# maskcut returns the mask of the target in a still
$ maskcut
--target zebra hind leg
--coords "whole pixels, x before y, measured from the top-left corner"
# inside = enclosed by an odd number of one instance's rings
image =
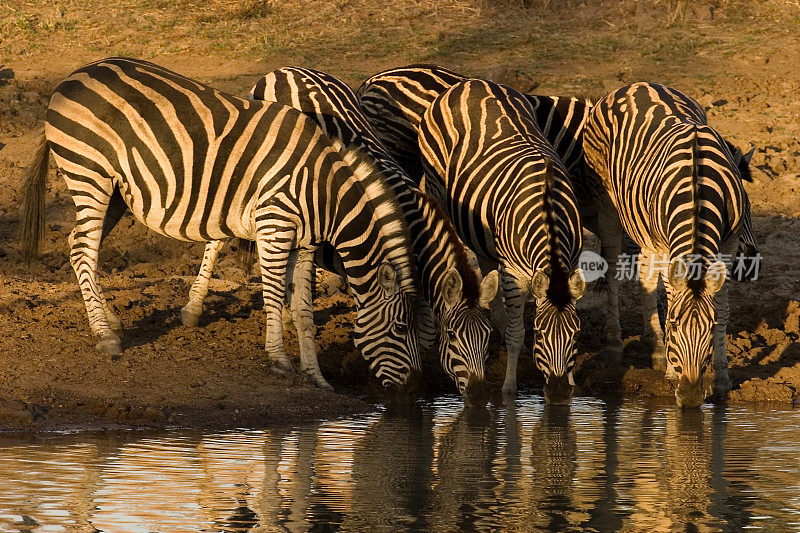
[[[286,352],[283,337],[283,325],[282,314],[284,299],[286,291],[286,272],[296,232],[294,228],[289,229],[272,227],[257,230],[256,245],[261,273],[264,308],[266,315],[265,349],[270,359],[273,371],[281,375],[291,374],[295,372]]]
[[[322,375],[317,356],[315,338],[315,327],[313,317],[312,278],[315,274],[312,251],[300,250],[294,267],[293,282],[293,289],[290,303],[292,316],[297,332],[301,363],[301,371],[314,382],[317,387],[327,390],[333,390],[333,388]]]
[[[617,268],[621,253],[622,229],[618,222],[609,216],[600,218],[600,235],[602,254],[608,264],[606,290],[607,297],[606,306],[606,322],[604,334],[604,345],[601,351],[601,355],[608,364],[620,364],[622,359],[621,329],[619,319],[619,294],[620,280],[617,275]]]
[[[505,336],[505,341],[507,353],[507,362],[505,379],[502,390],[505,395],[514,395],[517,390],[517,367],[519,354],[523,346],[525,333],[523,319],[525,301],[520,288],[518,280],[509,274],[503,273],[503,289],[506,309],[507,325]]]
[[[203,302],[208,292],[208,287],[218,253],[224,245],[225,241],[211,241],[206,244],[202,261],[197,278],[195,280],[190,290],[188,303],[181,309],[180,314],[181,320],[183,325],[193,327],[197,326],[203,307]]]
[[[123,198],[118,188],[115,188],[108,205],[103,223],[100,245],[102,244],[107,236],[118,223],[128,210],[128,207]],[[111,329],[118,337],[122,338],[124,334],[124,328],[121,321],[111,310],[103,299],[105,313]]]
[[[88,184],[65,174],[67,184],[71,191],[80,191],[81,194],[72,194],[76,205],[76,224],[69,236],[70,256],[70,263],[76,274],[86,308],[91,330],[100,339],[95,348],[100,352],[116,356],[122,353],[120,336],[111,328],[116,325],[121,330],[121,322],[113,314],[109,315],[109,307],[101,291],[97,276],[99,249],[103,234],[103,226],[111,195],[111,191],[98,190],[95,185],[88,195],[84,190]]]

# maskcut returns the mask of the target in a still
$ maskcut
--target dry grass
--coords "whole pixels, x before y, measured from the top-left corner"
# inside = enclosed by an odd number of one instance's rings
[[[604,85],[591,75],[605,64],[626,64],[622,70],[609,74],[619,79],[650,75],[655,64],[664,82],[680,74],[683,65],[716,56],[729,56],[762,46],[774,35],[762,29],[779,18],[789,22],[798,20],[800,10],[791,2],[779,0],[630,0],[619,2],[604,0],[393,0],[378,3],[371,0],[123,0],[109,4],[95,0],[7,0],[0,3],[0,63],[13,66],[16,58],[48,60],[60,65],[64,56],[78,63],[65,65],[64,73],[85,59],[122,54],[147,59],[177,57],[292,63],[332,69],[351,81],[386,65],[420,61],[438,62],[482,76],[503,67],[525,77],[546,80],[556,72],[575,72],[571,79],[561,79],[560,88],[584,91],[602,91]]]

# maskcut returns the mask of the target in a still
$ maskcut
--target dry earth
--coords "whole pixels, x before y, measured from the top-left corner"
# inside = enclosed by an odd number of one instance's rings
[[[110,304],[126,325],[123,356],[113,359],[96,353],[75,279],[67,260],[66,236],[74,222],[74,210],[62,182],[51,172],[46,240],[41,263],[29,269],[21,263],[18,245],[20,179],[54,86],[74,69],[91,60],[119,54],[145,58],[242,95],[260,74],[287,64],[321,68],[355,85],[380,69],[423,60],[541,93],[598,95],[637,80],[659,81],[682,89],[707,107],[711,124],[742,148],[755,144],[755,182],[748,185],[764,264],[759,281],[731,286],[730,352],[733,401],[796,401],[800,390],[799,221],[798,183],[800,95],[800,6],[791,1],[565,1],[395,0],[378,4],[362,0],[308,3],[300,1],[188,1],[126,0],[109,7],[94,0],[25,2],[0,0],[0,428],[47,428],[147,425],[249,426],[268,420],[326,417],[369,409],[379,398],[377,387],[348,337],[353,311],[344,295],[327,296],[318,302],[319,347],[323,371],[340,394],[320,392],[298,378],[278,378],[268,373],[261,347],[263,318],[256,278],[248,278],[236,265],[231,252],[222,256],[199,329],[182,327],[178,317],[202,254],[202,245],[171,242],[124,218],[101,249],[103,285]],[[626,357],[623,367],[607,368],[596,356],[603,319],[598,293],[590,293],[579,305],[583,325],[577,380],[582,394],[672,395],[671,385],[647,366],[647,357],[638,340],[641,323],[637,288],[629,282],[622,296]],[[504,350],[495,342],[488,372],[496,390],[503,377]],[[453,390],[434,363],[428,361],[430,390]],[[527,356],[520,367],[520,386],[542,385]],[[296,353],[296,342],[290,331],[286,337],[289,349]]]

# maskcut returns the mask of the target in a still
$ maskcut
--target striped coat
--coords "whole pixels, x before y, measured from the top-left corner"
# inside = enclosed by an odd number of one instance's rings
[[[421,192],[389,154],[364,116],[354,93],[346,84],[331,75],[308,68],[285,67],[271,72],[259,80],[251,91],[250,99],[279,102],[304,112],[316,122],[328,136],[341,139],[344,144],[361,147],[382,173],[387,184],[396,195],[402,215],[409,228],[424,296],[435,314],[437,326],[433,333],[438,333],[440,357],[443,368],[456,382],[468,403],[481,403],[487,400],[484,369],[490,326],[480,307],[487,306],[497,289],[498,277],[495,272],[480,284],[468,262],[465,249],[444,212],[436,201]],[[205,260],[201,272],[210,266]],[[420,324],[420,331],[432,330]],[[431,313],[420,313],[421,318]]]

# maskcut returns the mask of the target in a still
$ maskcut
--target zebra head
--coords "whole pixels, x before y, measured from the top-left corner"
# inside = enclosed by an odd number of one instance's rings
[[[417,342],[418,338],[416,319],[413,310],[416,296],[400,289],[395,269],[390,262],[383,262],[377,270],[369,295],[358,308],[353,333],[354,344],[368,362],[371,369],[393,399],[402,400],[408,399],[418,391],[421,385],[421,366]]]
[[[687,263],[683,257],[672,259],[668,271],[668,305],[665,335],[666,352],[668,363],[675,371],[679,377],[679,383],[675,393],[679,407],[698,407],[704,400],[708,393],[703,386],[703,374],[711,358],[713,330],[716,320],[716,314],[713,297],[722,287],[726,279],[726,265],[720,261],[714,261],[706,269],[704,275],[700,276],[699,262]]]
[[[531,294],[537,303],[533,324],[535,337],[534,346],[534,361],[537,368],[544,373],[547,380],[544,389],[545,402],[549,404],[565,404],[569,402],[574,384],[572,373],[576,356],[576,338],[580,328],[580,322],[575,309],[576,301],[585,293],[586,283],[581,269],[575,269],[564,283],[552,278],[543,270],[537,270],[531,281]]]
[[[492,330],[490,322],[483,311],[479,307],[487,308],[497,292],[499,281],[498,271],[493,271],[486,276],[480,284],[478,302],[471,302],[464,297],[463,282],[460,273],[454,268],[450,268],[444,278],[444,290],[445,310],[439,321],[439,352],[442,365],[445,370],[455,381],[466,405],[484,407],[488,400],[488,387],[486,383],[484,370],[488,352],[489,336]]]

